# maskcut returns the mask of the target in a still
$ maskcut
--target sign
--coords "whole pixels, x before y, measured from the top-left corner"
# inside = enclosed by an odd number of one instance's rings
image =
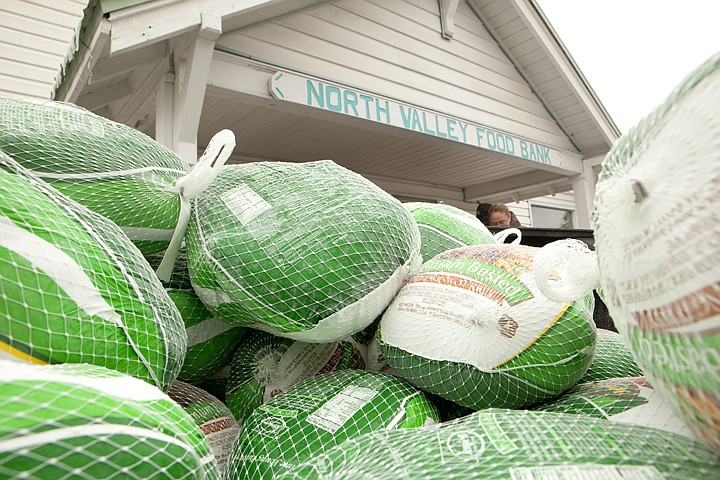
[[[287,101],[307,106],[360,118],[462,143],[548,165],[562,166],[562,153],[549,147],[488,127],[384,97],[309,77],[286,72],[277,72],[271,76],[269,84],[270,94],[279,101]]]

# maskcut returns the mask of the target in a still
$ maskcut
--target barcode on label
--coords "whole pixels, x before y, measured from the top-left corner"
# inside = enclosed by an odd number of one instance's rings
[[[354,386],[347,386],[339,393],[324,404],[306,419],[310,423],[330,433],[334,433],[346,423],[353,415],[374,398],[377,392],[372,389]]]
[[[564,466],[557,466],[519,467],[510,469],[511,479],[516,480],[661,480],[666,477],[653,466],[627,466],[599,465],[566,465]]]

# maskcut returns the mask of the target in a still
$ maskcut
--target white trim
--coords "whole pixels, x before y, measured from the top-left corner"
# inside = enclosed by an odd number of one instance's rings
[[[203,13],[219,18],[225,31],[231,31],[246,26],[248,21],[256,23],[281,14],[298,10],[322,2],[318,0],[245,0],[241,2],[234,0],[182,0],[184,1],[148,2],[134,7],[112,12],[109,17],[112,24],[111,55],[134,50],[193,31],[201,26]]]
[[[576,207],[574,216],[576,221],[574,224],[577,228],[591,228],[591,215],[594,192],[594,183],[584,175],[579,175],[572,183]]]
[[[540,45],[551,59],[566,80],[593,120],[596,126],[601,132],[608,145],[612,145],[618,137],[615,127],[608,121],[608,117],[597,100],[592,90],[576,68],[570,56],[563,50],[562,45],[550,29],[547,21],[539,14],[534,0],[506,0],[514,9],[518,15],[539,40]]]
[[[528,200],[528,210],[532,226],[536,227],[533,211],[533,207],[538,207],[550,210],[555,210],[563,212],[567,211],[571,212],[573,225],[573,228],[590,228],[588,227],[580,227],[577,215],[577,210],[575,204],[559,205],[541,197]]]
[[[111,27],[109,21],[103,18],[97,28],[94,34],[87,51],[83,56],[78,69],[65,93],[63,98],[55,99],[75,103],[81,95],[83,88],[87,83],[92,74],[93,66],[93,60],[103,57],[102,53],[108,49],[110,37]],[[56,92],[59,85],[59,80],[53,90],[53,94]],[[61,76],[57,75],[60,81]]]

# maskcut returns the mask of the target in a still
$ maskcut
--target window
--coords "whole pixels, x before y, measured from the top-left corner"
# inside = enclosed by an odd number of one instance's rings
[[[532,221],[533,227],[552,228],[574,228],[574,211],[570,209],[555,208],[533,204],[531,205]]]

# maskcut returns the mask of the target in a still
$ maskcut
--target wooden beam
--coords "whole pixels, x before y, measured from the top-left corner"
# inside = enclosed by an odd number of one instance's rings
[[[169,71],[165,73],[158,85],[158,89],[156,93],[155,140],[169,149],[173,149],[173,128],[174,106],[174,94],[175,74]]]
[[[133,92],[132,88],[126,80],[95,90],[76,98],[73,102],[91,111],[95,111],[114,102],[119,99],[130,96]]]
[[[481,199],[505,194],[509,194],[521,189],[528,187],[539,188],[563,182],[568,184],[569,178],[549,171],[538,170],[533,172],[523,174],[499,180],[473,185],[464,189],[464,198],[466,202],[475,202]]]
[[[159,9],[152,2],[111,13],[109,18],[113,26],[112,32],[111,55],[129,51],[197,30],[202,24],[202,14],[218,17],[222,23],[223,17],[235,17],[243,12],[280,2],[276,0],[247,0],[240,2],[233,0],[186,0],[162,5]]]
[[[577,227],[586,229],[591,228],[591,215],[593,203],[594,185],[593,180],[585,175],[578,175],[572,182],[575,204],[575,210],[577,222]]]
[[[82,92],[85,85],[89,84],[95,63],[101,58],[105,56],[105,52],[109,49],[111,26],[107,20],[102,19],[93,36],[87,51],[83,57],[76,74],[64,94],[63,98],[55,98],[59,100],[76,103]]]
[[[89,80],[89,85],[100,83],[119,75],[123,75],[144,64],[151,63],[155,63],[158,59],[167,55],[168,51],[166,44],[159,43],[145,48],[113,56],[112,58],[104,57],[95,67]]]
[[[139,83],[135,83],[131,78],[130,83],[133,88],[133,94],[123,101],[123,105],[116,113],[115,121],[128,125],[134,128],[139,128],[139,123],[147,119],[148,113],[141,110],[148,102],[154,94],[160,81],[167,70],[167,59],[162,59],[149,69],[143,69],[142,73],[138,72],[133,77],[139,77]]]
[[[187,48],[179,52],[175,52],[175,79],[173,120],[173,150],[189,163],[193,164],[197,162],[197,134],[215,43],[222,32],[221,21],[219,17],[206,14],[201,14],[202,20],[198,31]]]

